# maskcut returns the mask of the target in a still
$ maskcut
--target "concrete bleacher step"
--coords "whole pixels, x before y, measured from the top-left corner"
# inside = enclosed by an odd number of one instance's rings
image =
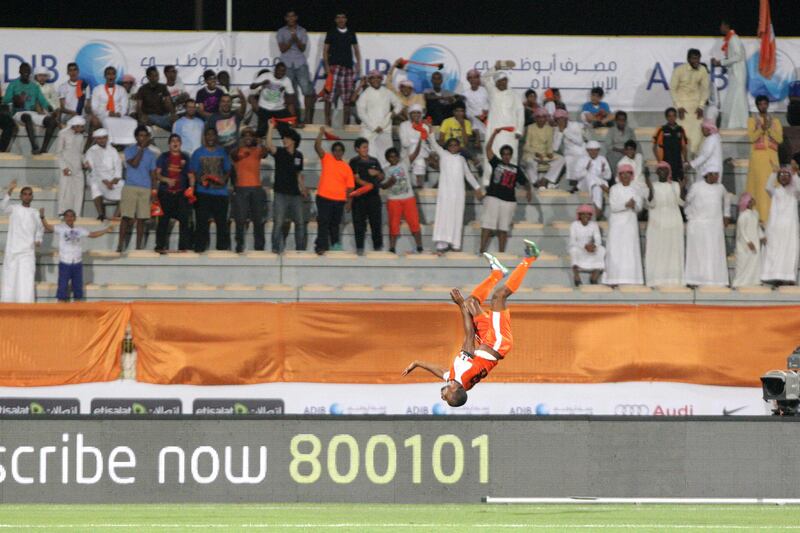
[[[289,253],[282,255],[268,254],[252,257],[217,251],[200,254],[191,261],[180,259],[181,254],[160,255],[152,253],[94,251],[84,255],[84,278],[86,283],[136,285],[164,284],[169,285],[207,284],[217,286],[227,286],[231,290],[243,290],[237,286],[287,285],[297,287],[308,285],[336,285],[379,287],[386,285],[409,286],[423,286],[430,291],[481,280],[487,270],[486,261],[474,254],[450,253],[440,257],[432,253],[399,255],[392,258],[381,254],[377,257],[361,256],[348,252],[333,252],[321,257],[309,252]],[[556,291],[571,284],[572,274],[569,257],[544,253],[533,266],[526,280],[527,287],[556,287]],[[55,283],[58,276],[58,256],[50,250],[42,250],[37,259],[37,280]],[[628,297],[648,297],[647,288],[623,288],[622,292]],[[697,292],[711,298],[730,291],[725,288],[703,288]],[[683,288],[658,288],[659,293],[683,294]],[[586,285],[579,290],[603,292],[607,290]],[[506,256],[505,261],[511,267],[517,262],[518,257]],[[729,259],[729,276],[734,276],[734,262]],[[744,291],[751,297],[760,297],[765,293]],[[799,295],[786,288],[785,295],[789,297]]]
[[[510,234],[506,250],[513,255],[524,249],[523,239],[534,239],[546,253],[561,256],[568,255],[569,227],[573,220],[556,220],[549,224],[521,222],[515,224]],[[108,253],[117,247],[119,237],[118,222],[112,222],[112,232],[95,239],[87,239],[85,244],[87,251]],[[469,254],[478,254],[481,230],[478,221],[465,224],[463,235],[463,250]],[[271,257],[271,234],[273,226],[271,222],[267,222],[265,226],[267,251],[254,251],[252,228],[246,232],[246,258]],[[415,251],[415,244],[405,224],[403,223],[396,250],[401,254]],[[352,224],[348,221],[341,229],[342,245],[347,252],[355,252],[355,239]],[[306,253],[309,257],[313,257],[313,244],[317,234],[317,222],[311,222],[307,225],[308,241]],[[431,251],[435,248],[432,239],[433,225],[425,224],[421,229],[425,250]],[[368,234],[366,241],[366,248],[369,259],[391,259],[389,252],[373,252],[371,239]],[[103,225],[95,219],[80,219],[77,224],[92,230],[100,229]],[[4,246],[8,228],[6,217],[0,217],[0,250]],[[42,250],[57,248],[57,241],[52,234],[45,234]],[[732,224],[725,230],[728,248],[731,252],[734,246],[735,229]],[[289,233],[286,244],[287,253],[296,254],[293,227]],[[147,233],[146,246],[151,251],[155,245],[155,228],[150,228]],[[179,236],[177,226],[170,234],[170,249],[177,249]],[[197,257],[191,252],[169,255],[187,262]],[[640,223],[640,234],[643,250],[646,246],[646,222]],[[388,227],[383,227],[384,247],[388,247]],[[607,222],[601,220],[600,225],[604,238],[607,234]],[[216,229],[212,223],[211,230],[212,247],[216,241]],[[489,251],[497,252],[497,239],[492,240]],[[408,256],[413,259],[425,260],[426,256]],[[55,224],[58,220],[51,217],[48,222]]]
[[[462,283],[413,285],[394,284],[375,286],[358,283],[338,285],[323,283],[308,283],[296,286],[288,284],[202,283],[169,284],[159,283],[138,284],[134,283],[89,283],[85,288],[87,300],[114,300],[125,301],[141,299],[154,300],[215,301],[386,301],[429,302],[448,301],[451,288],[457,285],[464,292],[472,289]],[[694,290],[684,287],[670,287],[654,288],[633,285],[614,288],[601,285],[584,285],[577,289],[565,284],[549,284],[542,286],[530,286],[526,284],[512,296],[515,303],[569,303],[574,304],[635,303],[691,303],[721,305],[796,305],[800,300],[800,287],[782,287],[779,291],[765,287],[751,287],[738,289],[718,288],[702,288]],[[46,302],[55,300],[56,282],[37,282],[37,299]]]

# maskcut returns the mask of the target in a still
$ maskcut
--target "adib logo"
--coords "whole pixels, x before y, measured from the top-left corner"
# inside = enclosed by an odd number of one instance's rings
[[[93,88],[104,83],[104,71],[106,67],[111,66],[115,67],[117,71],[117,78],[119,81],[127,69],[125,57],[122,52],[115,44],[105,41],[93,41],[84,45],[76,54],[75,61],[78,65],[81,73],[81,77],[87,81],[90,85]]]
[[[796,68],[794,63],[789,55],[780,50],[776,50],[776,68],[771,79],[764,78],[759,72],[759,66],[760,54],[757,50],[747,61],[748,79],[748,92],[754,97],[760,95],[767,95],[770,101],[780,101],[785,99],[788,95],[789,85],[797,79]]]
[[[452,51],[441,45],[435,44],[427,44],[415,50],[409,59],[416,62],[435,64],[441,63],[445,66],[440,71],[443,77],[443,88],[452,91],[457,89],[460,79],[460,67],[457,57]],[[435,66],[429,66],[413,64],[409,64],[406,68],[408,79],[413,81],[416,92],[420,93],[432,87],[430,79],[432,74],[438,70]]]

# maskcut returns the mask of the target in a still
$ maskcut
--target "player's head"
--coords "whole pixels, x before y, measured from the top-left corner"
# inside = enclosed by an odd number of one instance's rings
[[[451,407],[459,407],[464,405],[467,401],[468,397],[467,393],[461,384],[455,381],[449,381],[441,390],[441,398],[448,403]]]

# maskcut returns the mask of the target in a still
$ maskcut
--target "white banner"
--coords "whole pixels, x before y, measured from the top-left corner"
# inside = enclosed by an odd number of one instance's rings
[[[465,73],[473,67],[483,71],[500,59],[513,59],[516,64],[511,77],[511,85],[521,93],[531,87],[541,94],[548,87],[559,87],[570,110],[575,111],[586,101],[591,87],[604,87],[611,108],[632,111],[662,111],[670,105],[669,82],[673,69],[685,61],[688,48],[698,48],[709,66],[711,57],[720,57],[721,39],[698,37],[479,36],[430,34],[362,34],[358,35],[363,61],[362,72],[374,68],[387,72],[394,59],[404,57],[424,62],[443,63],[444,87],[458,92],[466,87]],[[246,88],[261,68],[272,68],[279,55],[274,33],[153,32],[3,29],[0,33],[2,79],[5,83],[17,77],[18,66],[23,61],[50,69],[58,86],[65,80],[67,63],[75,60],[81,68],[82,76],[93,85],[101,83],[103,69],[108,65],[117,66],[119,75],[130,73],[142,80],[147,66],[177,65],[181,77],[191,91],[200,87],[204,69],[228,70],[235,86]],[[796,65],[800,65],[800,39],[778,38],[777,69],[772,79],[766,81],[758,73],[758,40],[746,37],[750,95],[768,94],[773,101],[785,100],[790,83],[798,78]],[[320,55],[325,34],[312,33],[307,53],[319,90],[324,79]],[[419,92],[428,87],[432,68],[411,66],[407,74]],[[714,67],[711,78],[724,96],[728,81],[724,68]]]
[[[116,414],[191,414],[220,415],[249,414],[400,415],[632,415],[669,416],[729,415],[764,415],[770,413],[770,405],[763,401],[760,388],[708,386],[660,382],[639,382],[596,384],[538,384],[482,383],[470,392],[468,404],[460,408],[450,408],[440,398],[440,383],[397,385],[365,385],[298,383],[277,383],[241,386],[204,386],[156,385],[127,381],[63,386],[20,388],[0,387],[0,416],[17,414],[24,415],[58,409],[58,404],[49,404],[46,399],[77,399],[79,403],[72,402],[81,414],[111,415]],[[51,414],[71,414],[63,410]]]

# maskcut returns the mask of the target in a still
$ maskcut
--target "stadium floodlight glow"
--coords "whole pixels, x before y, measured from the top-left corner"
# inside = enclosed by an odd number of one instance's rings
[[[772,370],[761,376],[763,400],[776,403],[772,413],[777,416],[800,416],[800,374],[798,370],[800,366],[800,346],[787,359],[787,370]]]

